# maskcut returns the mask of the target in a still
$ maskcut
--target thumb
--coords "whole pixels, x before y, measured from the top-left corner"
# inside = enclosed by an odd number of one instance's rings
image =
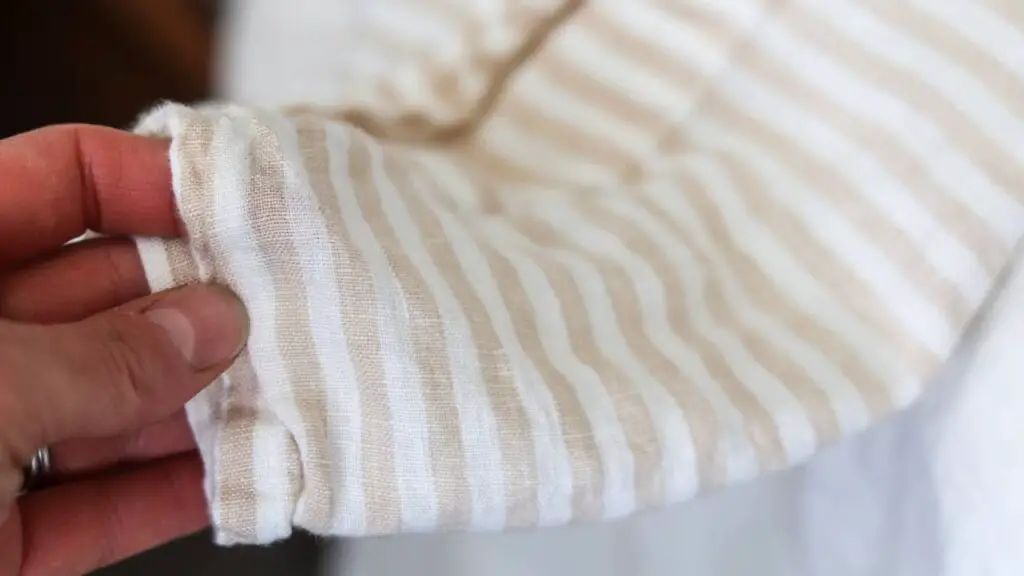
[[[240,301],[226,289],[207,285],[194,285],[152,296],[74,324],[51,326],[0,324],[0,424],[0,439],[7,439],[14,454],[25,458],[40,447],[68,439],[110,436],[133,430],[170,415],[227,368],[244,345],[249,324]],[[13,414],[5,414],[4,404],[14,405]]]

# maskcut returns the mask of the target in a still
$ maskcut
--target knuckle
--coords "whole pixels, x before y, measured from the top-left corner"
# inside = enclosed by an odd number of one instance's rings
[[[91,335],[99,344],[91,361],[102,378],[107,380],[111,406],[115,413],[122,416],[127,416],[138,413],[146,405],[146,401],[152,390],[152,378],[157,372],[152,369],[152,359],[147,359],[140,351],[140,344],[145,337],[127,323],[114,318],[98,320],[94,324],[95,334]]]
[[[105,286],[107,293],[117,295],[127,300],[136,295],[126,291],[126,287],[132,287],[137,283],[133,281],[135,268],[129,265],[134,262],[118,256],[124,253],[117,250],[124,250],[123,240],[115,240],[103,239],[96,242],[102,242],[107,249],[102,251],[103,259],[103,275],[105,279]],[[135,246],[129,245],[126,250],[135,255]]]
[[[4,330],[5,326],[0,321],[0,452],[6,451],[10,452],[7,456],[16,461],[21,461],[32,449],[31,440],[38,432],[39,425],[31,417],[34,406],[30,387],[36,384],[30,376],[30,366],[32,359],[22,346],[18,335],[9,330]]]

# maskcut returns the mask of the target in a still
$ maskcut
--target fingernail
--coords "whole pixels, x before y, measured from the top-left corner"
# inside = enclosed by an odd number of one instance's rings
[[[193,369],[206,370],[235,358],[245,346],[248,334],[248,316],[240,300],[227,289],[212,285],[193,285],[170,292],[145,311],[145,316],[156,325],[163,329]]]

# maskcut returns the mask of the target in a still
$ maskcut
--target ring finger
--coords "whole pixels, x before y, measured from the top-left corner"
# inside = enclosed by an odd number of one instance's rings
[[[196,445],[183,410],[166,419],[129,434],[111,438],[81,439],[58,443],[49,448],[52,466],[51,475],[46,481],[58,483],[67,479],[124,464],[142,462],[194,451]]]

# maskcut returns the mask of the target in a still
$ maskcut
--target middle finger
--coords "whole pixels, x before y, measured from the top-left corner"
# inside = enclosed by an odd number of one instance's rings
[[[12,272],[0,279],[0,317],[16,321],[42,324],[74,322],[147,295],[149,288],[136,246],[130,239],[103,239],[88,240],[69,245],[49,257]]]

